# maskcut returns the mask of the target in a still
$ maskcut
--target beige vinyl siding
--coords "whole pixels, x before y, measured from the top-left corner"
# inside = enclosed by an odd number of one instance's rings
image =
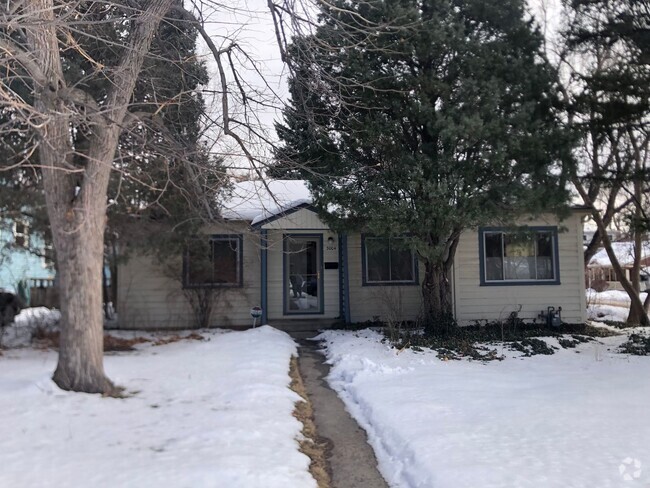
[[[527,226],[559,226],[558,249],[560,285],[526,285],[480,286],[479,236],[477,231],[467,231],[462,234],[458,246],[453,273],[453,284],[455,299],[454,305],[456,318],[462,324],[468,324],[478,320],[491,320],[505,319],[521,306],[519,317],[527,321],[537,319],[540,312],[549,306],[562,307],[562,317],[565,322],[572,323],[585,322],[585,309],[584,264],[582,254],[582,225],[579,213],[575,213],[558,225],[553,217],[524,222]]]
[[[406,320],[416,320],[420,313],[422,298],[420,285],[390,286],[363,286],[361,237],[361,233],[350,233],[348,237],[348,253],[350,318],[353,323],[368,321],[377,317],[381,320]],[[423,270],[420,264],[419,275],[422,279]]]
[[[323,270],[323,297],[324,301],[323,314],[284,314],[285,284],[283,250],[283,238],[286,234],[323,236],[323,262],[338,262],[338,235],[328,230],[303,230],[285,228],[281,230],[268,230],[268,258],[267,262],[268,298],[268,320],[287,319],[307,319],[336,318],[340,316],[339,297],[339,273],[337,269]],[[334,238],[334,245],[332,249],[328,249],[328,237]],[[310,222],[315,225],[320,222],[319,220]],[[305,211],[314,216],[317,215],[310,211]]]
[[[327,225],[323,223],[315,212],[306,208],[302,208],[294,212],[289,213],[285,216],[271,221],[263,225],[261,228],[268,229],[292,231],[294,230],[307,231],[316,229],[321,230],[328,230]]]
[[[193,326],[193,316],[182,289],[180,276],[178,280],[167,277],[162,268],[148,256],[132,256],[127,262],[120,265],[118,271],[118,322],[121,329],[160,329],[187,328]],[[259,235],[250,231],[247,226],[229,223],[223,226],[212,226],[204,231],[208,234],[243,234],[242,256],[243,260],[242,276],[243,286],[236,288],[215,288],[215,307],[211,323],[214,327],[241,326],[251,325],[250,308],[260,304],[260,262]],[[180,270],[181,256],[174,266]]]

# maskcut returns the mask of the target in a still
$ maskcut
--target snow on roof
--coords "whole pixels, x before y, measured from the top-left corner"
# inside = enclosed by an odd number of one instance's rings
[[[616,242],[612,244],[613,250],[620,264],[623,266],[631,265],[633,263],[634,255],[634,242]],[[590,267],[597,266],[603,266],[608,267],[612,265],[605,249],[601,249],[594,255],[589,264]],[[650,241],[646,241],[642,243],[642,250],[641,257],[642,259],[650,257]]]
[[[230,196],[225,201],[222,206],[222,215],[225,219],[250,221],[253,225],[270,217],[304,204],[309,204],[313,201],[305,180],[268,180],[264,182],[260,180],[254,181],[246,181],[235,184]]]

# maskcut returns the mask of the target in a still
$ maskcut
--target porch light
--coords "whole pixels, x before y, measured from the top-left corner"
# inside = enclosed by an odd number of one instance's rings
[[[333,246],[334,244],[334,239],[331,235],[329,238],[328,236],[327,242],[328,246]]]

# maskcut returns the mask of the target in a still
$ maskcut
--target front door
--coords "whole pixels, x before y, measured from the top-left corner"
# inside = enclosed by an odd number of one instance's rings
[[[323,300],[322,247],[322,236],[285,235],[284,244],[284,301],[284,314],[318,314],[323,313]]]

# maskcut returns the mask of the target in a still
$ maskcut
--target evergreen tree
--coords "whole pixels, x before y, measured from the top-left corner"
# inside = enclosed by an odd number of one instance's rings
[[[562,209],[567,198],[564,179],[557,163],[568,152],[569,138],[559,127],[556,114],[555,72],[541,56],[542,37],[526,17],[523,0],[373,0],[366,2],[333,1],[320,5],[318,28],[311,35],[296,37],[288,55],[293,68],[289,86],[292,100],[276,130],[283,144],[276,152],[278,163],[274,173],[307,178],[321,215],[336,229],[360,229],[381,236],[408,235],[424,267],[423,292],[425,321],[434,325],[451,317],[450,271],[461,231],[487,223],[512,223],[519,214]]]

